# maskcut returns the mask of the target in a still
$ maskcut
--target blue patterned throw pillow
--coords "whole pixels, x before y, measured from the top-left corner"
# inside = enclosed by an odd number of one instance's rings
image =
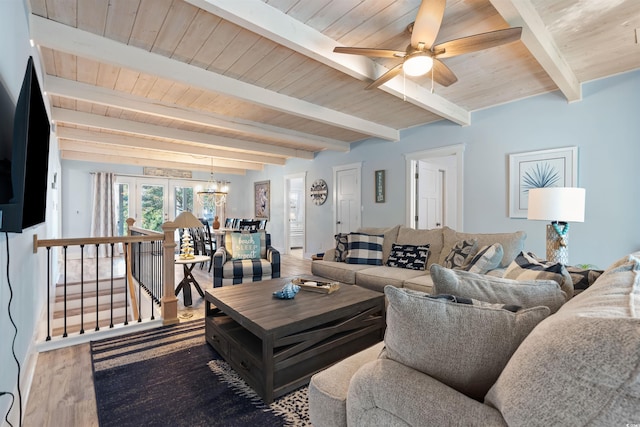
[[[340,262],[344,262],[347,254],[348,246],[348,235],[344,233],[339,233],[334,236],[336,242],[335,253],[335,261]]]
[[[351,264],[382,265],[382,257],[383,259],[382,247],[384,239],[384,235],[370,235],[362,233],[351,233],[347,236],[348,242],[348,251],[346,257],[346,263]]]
[[[468,240],[461,240],[456,243],[445,259],[443,265],[445,268],[456,269],[460,269],[466,266],[467,264],[477,252],[478,246],[477,239],[470,239]]]
[[[416,270],[425,270],[429,253],[430,244],[422,245],[400,245],[394,243],[387,261],[387,266],[394,267]]]

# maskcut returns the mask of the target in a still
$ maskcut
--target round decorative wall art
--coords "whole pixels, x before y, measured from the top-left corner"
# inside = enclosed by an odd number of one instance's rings
[[[312,184],[310,188],[310,195],[315,205],[320,205],[324,204],[327,198],[328,192],[328,188],[326,182],[322,179],[316,179]]]

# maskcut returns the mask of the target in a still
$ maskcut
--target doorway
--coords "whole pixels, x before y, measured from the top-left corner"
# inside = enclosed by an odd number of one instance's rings
[[[408,203],[406,225],[413,228],[432,228],[448,226],[457,230],[462,230],[463,220],[463,160],[464,144],[456,145],[413,153],[406,154],[407,188],[406,199]],[[420,177],[422,170],[422,180]]]
[[[284,181],[284,192],[287,201],[284,205],[284,216],[285,253],[300,258],[304,258],[305,250],[306,218],[306,200],[305,196],[306,180],[306,173],[286,175]]]

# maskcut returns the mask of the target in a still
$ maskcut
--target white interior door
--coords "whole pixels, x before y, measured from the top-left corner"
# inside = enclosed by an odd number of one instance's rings
[[[361,199],[361,192],[360,181],[361,167],[359,163],[357,166],[334,167],[335,202],[336,210],[336,233],[348,233],[352,231],[356,231],[361,225],[361,217],[360,213]]]
[[[444,204],[443,195],[443,171],[436,166],[419,160],[418,165],[417,183],[416,187],[417,195],[417,213],[416,228],[421,229],[426,229],[441,228],[443,224],[443,208]]]

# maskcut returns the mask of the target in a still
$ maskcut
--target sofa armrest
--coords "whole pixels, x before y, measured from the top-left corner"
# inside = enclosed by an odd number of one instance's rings
[[[325,251],[323,258],[324,261],[335,261],[335,252],[336,252],[335,248],[332,248]]]
[[[347,397],[347,417],[348,425],[420,426],[431,425],[502,426],[507,425],[500,413],[496,409],[468,397],[425,374],[389,359],[378,359],[362,366],[351,379]]]
[[[223,266],[227,260],[227,253],[225,248],[221,245],[215,252],[213,256],[213,287],[221,287],[223,279]]]
[[[272,246],[266,246],[266,254],[267,260],[271,263],[272,267],[272,278],[280,278],[280,262],[281,264],[280,256],[280,252]]]

